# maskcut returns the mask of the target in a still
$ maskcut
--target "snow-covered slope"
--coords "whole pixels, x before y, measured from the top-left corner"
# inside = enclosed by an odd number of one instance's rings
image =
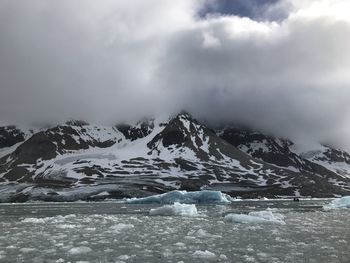
[[[218,135],[223,139],[255,158],[271,164],[280,167],[299,173],[304,176],[308,174],[315,174],[320,177],[326,179],[329,183],[348,191],[350,190],[350,186],[349,182],[350,176],[350,155],[344,151],[338,150],[328,146],[324,146],[320,144],[318,148],[305,152],[300,151],[296,145],[290,140],[268,136],[259,132],[233,127],[226,127],[223,129],[218,130]]]
[[[283,167],[299,173],[301,169],[307,169],[311,166],[302,158],[298,155],[293,152],[290,148],[293,144],[291,141],[285,139],[277,138],[265,135],[259,132],[253,131],[246,129],[241,129],[233,127],[226,127],[218,132],[220,137],[244,152],[255,158],[257,158],[269,163],[273,164],[279,167]]]
[[[144,120],[138,123],[109,126],[94,125],[78,121],[72,121],[62,125],[36,131],[30,136],[22,135],[17,131],[7,132],[14,141],[4,140],[9,146],[0,159],[0,201],[53,200],[71,201],[80,199],[95,200],[108,198],[139,197],[175,190],[220,190],[234,196],[240,195],[246,197],[293,195],[297,194],[319,196],[345,195],[350,191],[346,187],[350,179],[295,153],[290,150],[291,142],[268,137],[261,134],[229,129],[225,129],[218,134],[185,113],[173,117]]]
[[[342,150],[333,148],[329,146],[321,145],[316,149],[305,152],[302,152],[300,155],[304,158],[312,162],[317,163],[338,174],[343,177],[350,178],[350,154]]]
[[[11,125],[8,125],[4,126],[0,126],[0,158],[12,152],[22,143],[37,131],[37,129],[32,127],[20,126]]]

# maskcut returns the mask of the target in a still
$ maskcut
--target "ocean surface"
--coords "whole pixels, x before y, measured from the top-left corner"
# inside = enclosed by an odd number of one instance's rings
[[[190,217],[178,216],[153,216],[149,214],[150,209],[160,207],[155,205],[135,205],[112,202],[44,203],[0,204],[0,262],[147,262],[294,262],[350,262],[350,209],[323,211],[322,206],[331,200],[303,200],[296,202],[289,200],[239,201],[226,205],[197,205],[198,215]],[[246,221],[236,222],[224,219],[229,214],[246,214],[253,212],[266,211],[282,216],[284,223]]]

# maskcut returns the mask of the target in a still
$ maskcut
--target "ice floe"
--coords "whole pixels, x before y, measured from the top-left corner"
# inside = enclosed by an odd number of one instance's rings
[[[22,253],[29,253],[37,250],[34,248],[22,248],[18,250]]]
[[[348,236],[349,232],[348,223],[349,209],[320,212],[321,206],[332,201],[323,199],[314,201],[303,201],[299,206],[289,200],[254,203],[250,201],[228,205],[195,205],[200,216],[192,217],[168,216],[149,216],[150,208],[162,207],[167,205],[129,205],[108,202],[98,203],[30,203],[12,206],[13,213],[9,211],[9,205],[0,206],[0,244],[0,262],[40,262],[72,262],[76,263],[80,261],[99,262],[183,262],[300,262],[316,245],[328,253],[315,254],[315,262],[347,262],[350,257]],[[285,221],[287,225],[271,224],[239,224],[224,220],[224,216],[229,213],[247,214],[252,211],[269,211],[286,215]],[[29,213],[32,209],[46,223],[38,223]],[[81,247],[91,247],[91,252],[82,253]],[[58,228],[64,224],[75,226],[75,228]],[[19,208],[26,208],[22,214],[18,215]],[[76,211],[76,215],[64,215],[72,212]],[[58,210],[62,215],[55,216]],[[277,207],[270,210],[266,207]],[[14,220],[13,214],[18,218]]]
[[[135,225],[131,224],[117,223],[119,224],[110,227],[111,230],[115,232],[119,232],[118,233],[122,231],[127,230],[134,228],[134,226]]]
[[[215,235],[207,232],[207,231],[203,229],[199,229],[197,230],[190,230],[185,238],[190,239],[194,239],[198,238],[200,239],[217,238],[221,238],[223,237],[219,235]]]
[[[345,208],[350,208],[350,196],[347,196],[339,198],[333,200],[333,201],[328,204],[324,206],[323,207],[324,210],[340,209]]]
[[[222,238],[220,237],[222,236],[218,235],[211,234],[206,231],[202,229],[200,229],[194,233],[194,235],[200,238]]]
[[[273,213],[270,211],[258,211],[256,212],[251,212],[247,214],[229,214],[225,216],[225,220],[229,222],[241,223],[248,224],[279,224],[284,225],[285,223],[283,220],[284,216],[278,213]]]
[[[68,253],[72,255],[84,254],[88,253],[92,251],[93,250],[89,247],[81,246],[83,247],[74,247],[69,250]]]
[[[25,223],[39,224],[43,224],[47,222],[47,219],[45,218],[26,218],[24,219],[20,222]]]
[[[198,215],[198,213],[195,205],[193,204],[181,204],[177,202],[172,205],[166,205],[158,208],[152,209],[150,210],[149,214],[153,216],[157,215],[164,216],[183,216],[190,217]]]
[[[127,260],[131,258],[129,255],[122,255],[117,258],[120,260]]]
[[[209,191],[207,190],[190,192],[184,191],[180,191],[176,190],[170,192],[158,195],[155,195],[143,198],[133,198],[125,200],[127,203],[136,204],[173,204],[176,202],[188,204],[201,203],[230,203],[232,199],[231,197],[218,191]]]
[[[214,253],[207,250],[204,251],[199,250],[195,251],[192,255],[194,258],[207,259],[215,259],[216,257],[216,255]]]

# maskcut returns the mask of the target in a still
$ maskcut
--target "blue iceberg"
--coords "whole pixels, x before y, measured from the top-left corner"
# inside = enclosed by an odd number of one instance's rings
[[[232,199],[231,197],[218,191],[209,191],[207,190],[190,192],[184,191],[180,191],[177,190],[166,193],[157,195],[155,195],[143,198],[135,198],[127,199],[125,203],[136,204],[173,204],[176,202],[186,204],[197,204],[220,203],[231,203]]]
[[[339,209],[346,208],[350,208],[350,196],[346,196],[344,197],[335,199],[331,202],[323,207],[324,210]]]

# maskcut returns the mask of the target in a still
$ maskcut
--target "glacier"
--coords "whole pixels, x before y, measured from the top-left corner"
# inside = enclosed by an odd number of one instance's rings
[[[184,191],[175,190],[170,192],[162,194],[141,198],[136,198],[126,199],[126,203],[133,204],[173,204],[176,202],[186,204],[197,204],[220,203],[231,203],[232,199],[231,197],[219,191],[211,191],[207,190],[190,192]]]
[[[350,196],[347,196],[339,198],[333,200],[333,201],[328,204],[323,206],[323,209],[326,210],[339,209],[346,208],[350,208]]]
[[[151,209],[149,213],[150,215],[154,216],[158,215],[163,216],[183,216],[190,217],[197,216],[198,214],[196,207],[194,204],[181,204],[177,202],[172,205],[167,205],[157,208]]]
[[[285,223],[283,220],[284,216],[278,213],[272,213],[271,211],[265,210],[267,211],[261,211],[251,212],[247,214],[229,214],[225,216],[225,221],[237,223],[250,224],[277,224],[284,225]]]

